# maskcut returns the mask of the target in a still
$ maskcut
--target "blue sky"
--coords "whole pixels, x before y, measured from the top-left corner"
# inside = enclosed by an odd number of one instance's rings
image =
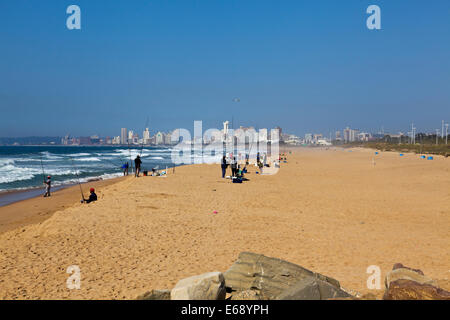
[[[311,0],[278,1],[258,0],[150,0],[140,1],[60,0],[56,1],[2,0],[0,4],[0,136],[57,135],[120,135],[120,127],[132,128],[141,133],[148,115],[151,131],[182,127],[192,130],[194,120],[204,120],[204,128],[219,127],[222,121],[234,119],[234,125],[252,125],[258,128],[280,126],[286,131],[302,135],[307,132],[328,133],[348,126],[377,132],[382,125],[388,131],[406,130],[413,120],[419,131],[439,129],[441,120],[450,121],[450,0],[417,1]],[[366,9],[371,3],[381,6],[382,30],[372,31],[366,28]],[[82,30],[66,29],[66,8],[73,3],[81,7]],[[241,102],[233,102],[234,97],[239,97]]]

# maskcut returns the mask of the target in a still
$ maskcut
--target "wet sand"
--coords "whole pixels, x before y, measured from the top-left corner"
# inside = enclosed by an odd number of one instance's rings
[[[373,149],[335,150],[301,149],[292,154],[276,175],[256,175],[253,166],[247,176],[251,180],[239,185],[220,178],[220,165],[196,165],[179,167],[174,174],[165,178],[155,177],[128,178],[98,188],[99,202],[80,205],[75,189],[72,203],[61,204],[57,212],[40,218],[34,223],[0,234],[0,299],[132,299],[150,289],[170,288],[182,278],[210,271],[226,271],[242,251],[251,251],[286,260],[337,279],[343,287],[363,293],[373,293],[380,297],[384,290],[367,290],[367,266],[380,265],[383,278],[396,262],[423,270],[426,275],[436,279],[448,280],[450,256],[450,159],[436,156],[434,161],[424,160],[413,154],[383,153],[375,157]],[[81,290],[66,289],[67,267],[77,265],[81,270]],[[21,206],[16,212],[40,212],[39,203],[46,199],[32,199],[9,206]],[[0,218],[4,213],[4,206],[0,211]]]

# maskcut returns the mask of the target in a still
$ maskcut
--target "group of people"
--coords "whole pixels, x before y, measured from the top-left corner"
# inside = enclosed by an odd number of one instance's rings
[[[51,195],[51,188],[52,182],[50,174],[46,179],[44,179],[43,183],[45,186],[45,192],[43,196],[46,197],[50,197]],[[94,188],[90,188],[90,194],[88,198],[86,200],[82,194],[82,198],[81,202],[84,203],[89,203],[95,201],[97,201],[97,196]],[[141,169],[142,160],[141,160],[139,155],[138,154],[134,161],[135,167],[135,176],[138,177],[140,173]],[[124,176],[129,174],[128,173],[129,165],[127,161],[122,167]]]
[[[139,177],[139,173],[140,175],[142,161],[139,155],[137,155],[134,161],[135,167],[135,177]],[[121,168],[123,169],[123,174],[124,176],[128,176],[129,164],[128,162],[125,162],[122,166]]]
[[[241,165],[239,165],[237,160],[235,156],[232,156],[232,155],[228,158],[224,155],[221,161],[222,177],[224,179],[226,175],[226,171],[229,165],[231,169],[231,177],[234,178],[240,178],[242,177],[244,172],[246,172],[246,167],[249,163],[249,159],[247,154],[246,157],[246,164],[243,169],[242,167],[241,169]]]
[[[50,197],[51,195],[51,188],[52,182],[50,174],[46,179],[44,179],[43,183],[45,186],[45,190],[44,197]],[[88,203],[92,202],[97,201],[97,196],[95,192],[95,189],[91,187],[90,190],[90,194],[87,200],[85,199],[83,194],[81,202],[84,203]]]
[[[246,171],[246,166],[249,165],[249,154],[245,154],[245,166],[241,171],[241,167],[238,163],[235,156],[231,155],[228,158],[225,154],[221,160],[222,178],[225,178],[228,165],[231,169],[231,177],[237,177],[242,176],[242,173]],[[267,154],[265,153],[262,155],[258,152],[256,156],[256,164],[259,169],[260,173],[262,173],[264,167],[268,166],[267,161]]]

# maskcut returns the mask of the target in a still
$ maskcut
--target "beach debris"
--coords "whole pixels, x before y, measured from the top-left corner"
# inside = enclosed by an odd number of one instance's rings
[[[258,290],[262,300],[268,300],[277,299],[283,292],[300,281],[309,278],[317,279],[328,283],[337,288],[341,288],[338,281],[329,277],[316,273],[297,265],[280,259],[267,257],[263,255],[249,252],[241,252],[237,260],[224,274],[226,287],[228,291],[234,291],[238,292],[248,290]]]
[[[385,300],[450,300],[450,292],[438,287],[437,281],[425,276],[421,270],[409,268],[398,263],[394,265],[393,270],[388,273],[385,280],[385,292],[383,298]]]
[[[165,290],[152,290],[145,293],[137,297],[137,300],[170,300],[170,296],[171,290],[163,289]]]
[[[180,280],[172,290],[170,295],[172,300],[224,300],[226,295],[224,275],[220,272],[211,272]]]
[[[352,296],[338,287],[337,287],[327,282],[318,279],[314,277],[308,277],[303,279],[291,286],[280,294],[277,298],[277,300],[322,300],[340,298],[348,298]]]

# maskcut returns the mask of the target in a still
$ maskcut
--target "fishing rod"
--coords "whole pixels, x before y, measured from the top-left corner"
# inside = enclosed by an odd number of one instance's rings
[[[140,153],[140,158],[142,155],[144,144],[144,135],[142,138],[142,141]],[[146,123],[144,127],[144,133],[145,131],[148,126],[149,121],[149,117],[147,115]]]
[[[76,174],[77,179],[81,194],[82,198],[82,201],[86,200],[84,199],[84,195],[83,193],[81,184],[78,173],[78,170],[75,165],[73,157],[71,157],[72,163],[72,165],[75,171],[75,176]]]
[[[42,167],[43,180],[45,183],[45,176],[46,178],[43,164],[42,155],[42,153],[40,156],[41,169]]]
[[[131,166],[131,173],[133,173],[133,162],[131,152],[129,139],[127,139],[129,153]]]

